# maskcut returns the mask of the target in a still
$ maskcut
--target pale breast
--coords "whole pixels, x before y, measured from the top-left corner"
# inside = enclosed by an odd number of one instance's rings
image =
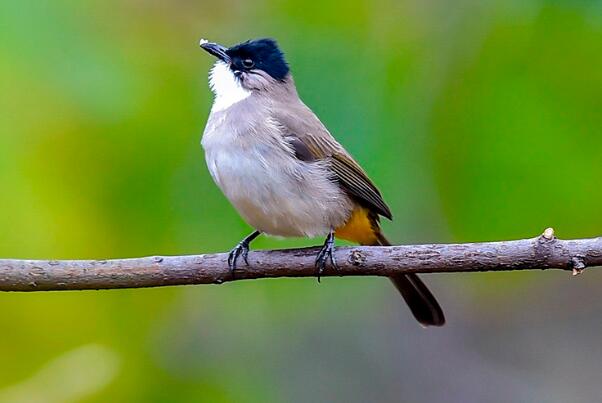
[[[208,168],[216,183],[245,220],[253,227],[268,234],[287,237],[298,236],[315,236],[327,234],[330,229],[338,227],[346,221],[352,211],[352,203],[346,195],[332,179],[324,162],[304,162],[295,158],[276,127],[267,118],[262,122],[251,122],[247,120],[243,130],[238,130],[235,122],[230,120],[227,114],[211,116],[202,143],[205,149]]]

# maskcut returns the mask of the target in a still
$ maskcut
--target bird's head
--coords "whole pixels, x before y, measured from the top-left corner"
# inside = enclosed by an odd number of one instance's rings
[[[289,75],[289,68],[282,52],[273,39],[258,39],[244,42],[229,48],[202,39],[199,46],[217,58],[218,60],[211,72],[210,81],[211,87],[217,96],[228,95],[224,92],[240,89],[251,92],[268,90],[286,82]]]

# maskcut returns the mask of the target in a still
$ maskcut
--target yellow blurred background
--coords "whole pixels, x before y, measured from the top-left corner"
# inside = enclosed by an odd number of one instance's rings
[[[104,258],[205,253],[228,250],[250,231],[209,178],[199,141],[212,100],[206,76],[214,60],[197,47],[201,36],[227,45],[258,37],[276,37],[288,58],[301,96],[371,175],[393,210],[396,221],[383,223],[389,238],[398,243],[479,241],[532,237],[552,225],[560,238],[602,236],[602,1],[541,0],[537,1],[331,0],[311,3],[292,0],[241,1],[44,0],[0,2],[0,258]],[[561,272],[431,275],[426,278],[447,313],[448,326],[425,330],[418,326],[386,280],[368,278],[344,278],[249,281],[219,286],[177,287],[161,289],[0,295],[0,402],[519,402],[594,402],[601,394],[602,275],[595,268],[574,279]],[[261,237],[254,248],[279,248],[317,244],[322,240],[279,240]]]

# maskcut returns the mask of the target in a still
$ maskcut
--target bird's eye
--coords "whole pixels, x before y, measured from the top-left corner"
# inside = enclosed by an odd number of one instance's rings
[[[251,59],[246,59],[242,60],[242,66],[248,69],[254,67],[255,64],[253,60]]]

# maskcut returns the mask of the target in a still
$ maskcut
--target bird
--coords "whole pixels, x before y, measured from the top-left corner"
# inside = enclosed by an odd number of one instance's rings
[[[362,245],[391,245],[380,229],[380,216],[392,220],[392,213],[377,187],[358,163],[332,135],[312,110],[301,100],[284,54],[275,40],[270,38],[250,40],[228,47],[202,39],[199,46],[217,59],[209,74],[209,86],[215,96],[201,140],[208,169],[214,181],[241,216],[254,230],[231,250],[228,256],[228,264],[233,276],[240,258],[248,265],[249,244],[261,234],[282,237],[310,237],[325,236],[325,242],[315,257],[318,280],[328,263],[337,268],[334,252],[336,237]],[[442,326],[445,322],[443,311],[434,296],[416,274],[402,274],[389,277],[421,326]]]

